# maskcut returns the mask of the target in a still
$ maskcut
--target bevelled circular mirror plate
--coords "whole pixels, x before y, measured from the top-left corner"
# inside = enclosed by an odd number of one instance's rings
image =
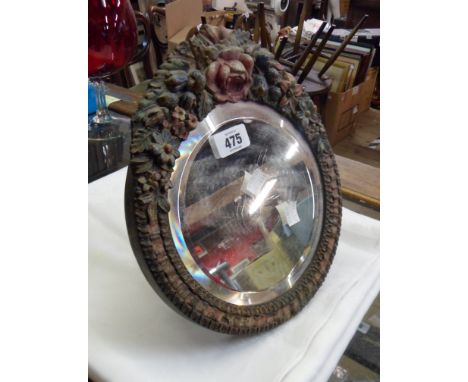
[[[172,206],[169,218],[172,233],[179,255],[192,276],[215,296],[233,304],[244,305],[263,303],[279,296],[292,287],[309,263],[318,243],[323,217],[323,199],[319,168],[308,145],[288,120],[270,108],[253,102],[240,102],[217,105],[179,147],[180,157],[176,163],[172,177],[173,188],[169,191],[169,200]],[[245,128],[245,138],[250,142],[247,146],[223,158],[217,158],[212,146],[214,137],[221,136],[223,147],[237,145],[237,140],[229,140],[231,128]]]
[[[126,218],[130,240],[138,262],[150,284],[167,303],[190,319],[213,330],[235,334],[250,334],[273,328],[292,317],[310,300],[325,278],[336,250],[341,220],[341,201],[336,163],[318,114],[310,98],[269,52],[250,41],[248,33],[204,25],[190,40],[179,45],[156,73],[132,121],[131,163],[126,183]]]

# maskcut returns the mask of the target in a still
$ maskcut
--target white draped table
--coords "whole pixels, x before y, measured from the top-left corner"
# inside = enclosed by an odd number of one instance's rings
[[[93,381],[126,382],[160,381],[167,382],[188,381],[219,382],[327,381],[355,332],[361,320],[379,291],[379,221],[360,215],[344,208],[340,241],[335,259],[326,280],[315,296],[297,316],[274,330],[252,337],[237,337],[216,333],[195,324],[175,312],[163,302],[148,284],[139,268],[132,252],[126,230],[124,211],[124,183],[127,169],[125,168],[88,185],[89,245],[89,374]]]

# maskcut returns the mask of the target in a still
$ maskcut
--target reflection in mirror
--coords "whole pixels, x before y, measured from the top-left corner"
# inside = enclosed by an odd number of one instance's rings
[[[272,290],[281,293],[290,288],[309,263],[320,235],[322,203],[320,192],[320,176],[313,156],[308,146],[289,121],[270,113],[276,113],[267,107],[246,102],[251,106],[242,112],[248,117],[227,118],[226,111],[236,105],[222,105],[217,107],[180,147],[181,157],[173,176],[174,188],[171,192],[176,207],[171,224],[179,253],[193,276],[212,292],[222,297],[232,291],[243,295]],[[256,302],[261,302],[262,298],[257,295]]]

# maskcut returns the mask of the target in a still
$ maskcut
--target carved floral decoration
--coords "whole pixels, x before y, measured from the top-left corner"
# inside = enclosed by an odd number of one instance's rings
[[[213,93],[217,101],[222,102],[230,101],[231,102],[236,102],[246,98],[249,92],[252,81],[252,74],[254,63],[252,57],[246,54],[239,48],[231,48],[220,52],[217,59],[209,65],[206,70],[207,86]]]
[[[144,205],[149,205],[155,201],[164,210],[168,210],[167,191],[171,186],[170,177],[176,160],[179,156],[178,148],[180,144],[206,115],[215,107],[216,103],[250,100],[266,104],[277,109],[303,126],[311,126],[318,131],[318,124],[314,106],[310,99],[303,91],[302,85],[297,84],[294,76],[287,72],[283,66],[274,59],[272,53],[251,41],[249,33],[238,30],[234,31],[205,24],[190,40],[182,43],[169,55],[167,62],[161,65],[150,82],[144,97],[139,103],[139,109],[132,119],[131,165],[141,187],[137,191],[137,200]]]
[[[223,102],[254,101],[272,107],[301,128],[320,164],[325,188],[325,205],[328,212],[323,230],[325,238],[314,261],[318,262],[319,269],[327,269],[335,251],[337,240],[336,232],[341,218],[341,202],[335,164],[330,146],[314,104],[295,79],[284,67],[273,58],[273,54],[250,40],[250,33],[239,30],[232,31],[204,24],[189,40],[178,45],[156,72],[139,104],[138,110],[132,118],[131,173],[133,181],[129,201],[132,205],[134,220],[134,229],[138,237],[138,245],[155,281],[180,310],[201,324],[215,330],[232,333],[252,333],[274,327],[298,312],[314,292],[323,279],[324,273],[312,272],[304,282],[297,297],[285,297],[273,304],[261,308],[231,306],[208,295],[189,277],[184,276],[183,266],[177,269],[180,259],[175,254],[167,215],[169,211],[168,192],[172,185],[170,179],[177,159],[180,155],[178,149],[180,144],[217,104]],[[183,300],[175,300],[181,296],[185,296]]]

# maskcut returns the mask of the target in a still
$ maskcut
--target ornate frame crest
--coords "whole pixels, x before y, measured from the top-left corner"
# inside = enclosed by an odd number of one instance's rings
[[[333,153],[315,106],[304,90],[269,51],[252,42],[248,32],[203,25],[197,33],[177,47],[155,74],[132,120],[131,161],[128,172],[125,194],[126,220],[132,247],[141,268],[153,288],[170,306],[190,319],[210,329],[229,334],[253,334],[273,328],[286,321],[299,312],[314,295],[326,277],[337,247],[341,222],[341,200],[339,176]],[[256,102],[272,108],[290,120],[307,142],[319,166],[323,185],[324,219],[317,249],[309,265],[293,287],[277,298],[262,304],[238,306],[219,299],[198,284],[185,267],[173,243],[168,216],[169,208],[168,191],[171,187],[171,173],[179,155],[178,146],[217,104],[242,100]]]

